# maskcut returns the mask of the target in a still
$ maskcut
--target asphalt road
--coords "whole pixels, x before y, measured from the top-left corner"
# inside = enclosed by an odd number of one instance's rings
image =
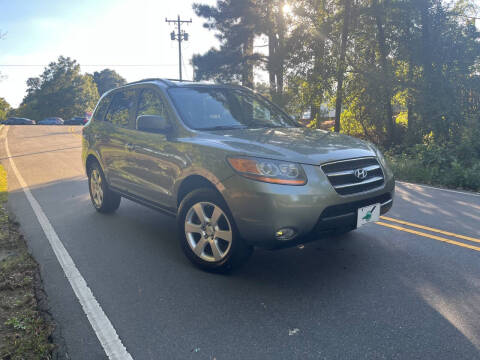
[[[179,248],[173,219],[124,199],[120,208],[114,215],[102,215],[95,212],[90,202],[80,157],[80,127],[58,126],[12,126],[7,130],[8,144],[13,161],[129,353],[136,359],[480,359],[480,195],[447,191],[398,182],[394,207],[379,224],[369,224],[343,237],[320,240],[297,248],[274,251],[256,251],[248,265],[229,276],[205,273],[192,267]],[[3,138],[0,152],[2,162],[9,174],[9,207],[20,223],[32,253],[39,263],[52,314],[58,323],[57,338],[70,359],[103,359],[107,357],[60,266],[44,233],[12,169]]]

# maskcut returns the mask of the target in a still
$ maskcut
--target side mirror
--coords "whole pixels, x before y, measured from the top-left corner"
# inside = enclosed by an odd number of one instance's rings
[[[136,122],[136,129],[140,131],[153,132],[165,132],[169,127],[167,120],[164,117],[156,115],[142,115],[137,117]]]

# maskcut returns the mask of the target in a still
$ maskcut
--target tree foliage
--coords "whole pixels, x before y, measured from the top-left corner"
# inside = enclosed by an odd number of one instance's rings
[[[406,178],[438,184],[442,183],[478,190],[480,173],[480,31],[476,28],[474,18],[480,15],[480,5],[477,0],[217,0],[216,6],[194,5],[197,14],[206,19],[205,26],[217,32],[221,45],[193,58],[197,79],[214,79],[224,81],[243,81],[242,75],[248,66],[250,73],[266,71],[269,81],[260,83],[260,90],[293,114],[300,116],[306,111],[310,111],[310,126],[324,127],[328,119],[329,109],[335,109],[335,130],[370,140],[389,150],[389,154],[401,154],[399,161],[393,163],[399,174],[409,174]],[[263,43],[266,38],[268,52],[244,44]],[[282,11],[287,2],[292,11]],[[410,175],[416,172],[420,175],[420,179]],[[420,168],[429,170],[421,173]]]
[[[0,97],[0,121],[2,121],[6,119],[11,109],[10,105],[5,99]]]
[[[480,34],[471,18],[479,9],[474,0],[460,0],[449,2],[442,0],[288,0],[293,12],[287,13],[282,10],[286,2],[282,0],[218,0],[216,6],[194,5],[197,14],[206,19],[205,26],[217,31],[221,46],[202,55],[196,55],[193,61],[198,79],[242,80],[242,70],[247,66],[268,71],[271,98],[298,115],[310,109],[313,122],[319,125],[325,116],[325,105],[336,109],[337,121],[336,130],[367,138],[388,147],[404,144],[423,143],[425,136],[432,136],[435,142],[450,142],[469,132],[464,129],[479,129],[480,75]],[[245,44],[253,39],[268,39],[268,53],[245,52]]]
[[[16,111],[17,115],[38,120],[51,116],[56,116],[64,118],[69,118],[75,116],[82,115],[87,111],[92,111],[99,97],[96,85],[91,75],[82,75],[80,72],[80,66],[76,61],[66,57],[60,56],[56,62],[50,63],[39,77],[31,78],[27,79],[27,94],[24,98],[20,106]]]
[[[103,95],[106,91],[124,85],[127,81],[115,71],[110,69],[105,69],[99,72],[94,72],[93,79],[97,87],[99,95]]]
[[[216,36],[221,44],[220,49],[211,48],[205,55],[195,55],[192,60],[196,79],[214,79],[222,81],[239,81],[245,86],[253,88],[253,68],[260,58],[259,54],[254,53],[254,44],[255,28],[258,23],[258,17],[256,13],[256,0],[218,0],[216,6],[194,4],[193,7],[197,15],[206,19],[204,27],[217,30]]]
[[[252,88],[254,87],[254,67],[269,71],[269,96],[279,104],[283,104],[285,65],[288,38],[287,29],[287,18],[283,16],[283,8],[287,1],[257,0],[218,0],[216,6],[194,4],[194,9],[197,15],[206,19],[204,26],[217,32],[216,36],[220,42],[220,49],[212,48],[204,55],[194,55],[192,62],[197,80],[212,79],[224,82],[239,82],[243,85]],[[260,52],[255,50],[254,39],[260,36],[266,39],[268,48],[269,52],[267,56]]]

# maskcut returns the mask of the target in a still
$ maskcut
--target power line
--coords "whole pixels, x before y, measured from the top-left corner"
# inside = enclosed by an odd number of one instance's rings
[[[158,67],[177,66],[177,64],[80,64],[81,67]],[[43,67],[50,66],[47,64],[0,64],[0,66],[7,67]]]
[[[174,32],[176,31],[172,31],[171,36],[171,40],[178,40],[179,60],[178,64],[179,68],[179,79],[182,80],[182,58],[181,45],[182,41],[188,41],[188,38],[189,34],[184,31],[181,30],[181,24],[186,23],[192,23],[192,20],[182,20],[181,21],[180,16],[179,14],[177,20],[170,20],[166,18],[165,21],[168,23],[176,23],[177,27],[177,33]]]

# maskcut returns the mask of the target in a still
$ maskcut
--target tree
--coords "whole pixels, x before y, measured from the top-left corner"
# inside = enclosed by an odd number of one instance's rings
[[[219,49],[212,48],[206,53],[202,55],[194,55],[192,59],[192,64],[194,68],[194,74],[195,80],[214,80],[218,82],[247,84],[248,81],[242,81],[243,67],[244,67],[242,51],[239,48],[233,49],[227,45],[221,45]]]
[[[27,79],[27,94],[24,98],[17,112],[18,115],[36,119],[40,119],[51,116],[57,116],[65,118],[81,115],[88,111],[92,111],[99,97],[97,89],[92,76],[88,75],[82,75],[80,72],[80,67],[75,60],[66,57],[60,56],[56,62],[50,63],[39,77]]]
[[[254,65],[258,63],[263,56],[254,52],[254,44],[255,31],[259,26],[259,16],[255,0],[218,0],[216,7],[194,3],[193,7],[197,15],[206,19],[204,27],[218,31],[216,36],[221,44],[220,49],[211,48],[205,55],[195,55],[192,60],[196,80],[208,79],[229,80],[239,80],[245,86],[253,88],[254,84],[253,71]]]
[[[378,50],[378,61],[381,69],[383,94],[383,103],[385,110],[385,122],[387,133],[387,143],[392,145],[395,141],[395,125],[393,116],[391,86],[392,82],[391,78],[392,78],[390,69],[391,67],[388,58],[390,54],[387,47],[385,31],[386,21],[386,16],[385,1],[380,4],[378,0],[372,0],[372,10],[377,30],[376,34]]]
[[[480,10],[477,0],[334,0],[288,0],[288,4],[295,11],[287,16],[281,11],[286,0],[218,0],[215,7],[195,4],[197,14],[207,19],[205,26],[217,31],[221,46],[202,55],[196,55],[193,61],[198,79],[236,80],[245,84],[252,73],[252,65],[267,72],[270,98],[275,102],[298,114],[310,109],[312,118],[318,124],[326,104],[336,107],[336,130],[369,139],[386,147],[402,144],[415,145],[427,138],[439,144],[452,142],[464,134],[475,141],[474,133],[480,134],[480,34],[471,17],[477,17]],[[250,50],[253,38],[268,38],[268,55]]]
[[[9,104],[4,98],[0,98],[0,121],[2,121],[6,119],[11,108]]]
[[[283,94],[285,79],[285,63],[287,58],[288,26],[283,9],[286,2],[282,0],[218,0],[216,6],[196,4],[193,7],[197,15],[206,19],[205,27],[217,31],[217,36],[221,44],[219,49],[212,48],[205,55],[195,55],[192,60],[196,80],[211,79],[230,82],[239,82],[245,86],[253,88],[254,84],[254,67],[265,69],[269,72],[270,97],[277,103],[284,104]],[[263,35],[268,39],[268,56],[254,51],[254,38]]]
[[[354,25],[347,55],[345,99],[342,115],[342,126],[346,126],[344,130],[354,135],[367,137],[388,147],[403,142],[411,145],[423,141],[426,135],[441,144],[458,137],[468,120],[472,118],[476,92],[475,85],[479,75],[473,68],[480,58],[480,35],[473,25],[464,19],[461,13],[446,7],[445,3],[439,0],[404,1],[398,0],[358,0],[354,8],[358,8],[353,19]]]
[[[347,48],[347,44],[349,35],[350,27],[351,0],[343,0],[343,16],[341,37],[340,50],[339,56],[337,64],[337,84],[336,91],[335,114],[335,124],[334,129],[336,132],[340,132],[340,118],[342,109],[343,97],[343,87],[344,75],[346,67],[345,61]]]
[[[334,25],[337,21],[336,16],[336,0],[297,0],[294,4],[294,15],[291,21],[291,28],[286,47],[289,51],[286,60],[286,68],[288,88],[287,90],[290,102],[300,106],[300,111],[310,110],[310,119],[316,123],[317,127],[321,125],[322,111],[322,104],[332,97],[336,61],[332,55],[335,42],[333,34]]]
[[[93,79],[97,87],[99,95],[103,95],[106,91],[124,85],[127,81],[115,71],[110,69],[105,69],[99,72],[94,72]]]
[[[287,17],[284,10],[286,3],[284,0],[267,0],[258,2],[263,8],[260,23],[264,26],[259,26],[260,33],[266,35],[268,39],[268,55],[266,61],[266,68],[269,74],[270,96],[274,102],[280,105],[284,105],[285,64],[288,56],[287,52],[288,36],[288,30]]]

